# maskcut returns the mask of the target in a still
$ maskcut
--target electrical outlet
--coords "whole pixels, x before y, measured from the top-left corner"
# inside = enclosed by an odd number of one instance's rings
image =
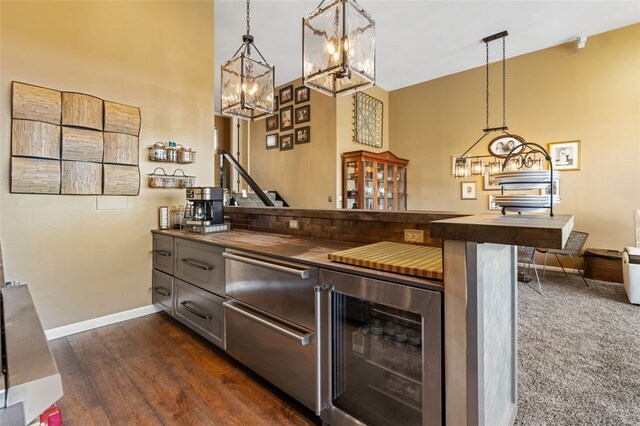
[[[333,198],[330,194],[328,197],[328,201],[329,203],[333,202]]]
[[[292,220],[294,219],[290,220],[289,221],[289,228],[292,229],[299,229],[299,225],[298,220]]]
[[[424,241],[424,231],[422,230],[406,229],[404,231],[404,240],[405,242],[414,243],[423,243]]]

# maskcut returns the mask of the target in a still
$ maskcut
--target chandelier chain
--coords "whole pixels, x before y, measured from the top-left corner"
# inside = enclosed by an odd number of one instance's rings
[[[246,5],[246,25],[247,35],[251,34],[250,33],[250,0],[247,0]]]
[[[489,43],[485,41],[486,51],[486,125],[485,129],[489,127]]]
[[[502,110],[503,116],[503,121],[502,126],[506,128],[506,40],[505,42],[506,37],[502,37],[502,51],[503,55],[502,62],[502,67],[503,79],[502,83],[503,87],[502,86],[503,98],[503,112]]]

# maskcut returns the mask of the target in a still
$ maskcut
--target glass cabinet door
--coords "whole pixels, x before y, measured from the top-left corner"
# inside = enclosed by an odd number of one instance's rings
[[[398,201],[397,210],[406,210],[406,167],[398,167],[397,176],[397,197]]]
[[[358,161],[351,161],[346,163],[345,169],[346,179],[346,200],[347,198],[346,207],[348,209],[355,209],[359,208],[359,197],[358,184],[359,180],[358,171]]]
[[[395,179],[395,174],[396,168],[392,165],[387,165],[387,176],[386,180],[387,186],[386,194],[387,204],[387,210],[393,210],[397,207],[395,206],[396,192],[395,183],[396,177]]]
[[[384,164],[377,163],[377,173],[376,177],[377,185],[377,195],[376,193],[377,201],[377,210],[385,210],[385,194],[386,190],[385,179],[385,168]]]
[[[339,373],[335,376],[333,405],[354,415],[368,424],[379,425],[422,425],[423,397],[422,375],[423,365],[422,336],[422,317],[415,313],[404,311],[342,294],[336,294],[333,301],[334,319],[333,335],[337,337],[334,354],[335,360],[339,360]]]
[[[375,172],[374,163],[369,161],[364,161],[364,204],[362,208],[371,210],[374,209],[375,184],[374,180],[374,176]]]

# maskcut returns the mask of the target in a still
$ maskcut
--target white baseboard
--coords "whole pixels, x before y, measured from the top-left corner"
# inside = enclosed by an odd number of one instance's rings
[[[155,313],[160,311],[160,309],[153,305],[145,306],[133,309],[88,320],[51,329],[44,331],[48,341],[51,340],[100,327],[143,316]]]

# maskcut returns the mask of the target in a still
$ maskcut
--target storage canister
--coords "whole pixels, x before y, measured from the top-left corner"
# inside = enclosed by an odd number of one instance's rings
[[[178,153],[177,148],[171,146],[166,148],[167,157],[167,161],[172,162],[177,162],[178,158]]]

